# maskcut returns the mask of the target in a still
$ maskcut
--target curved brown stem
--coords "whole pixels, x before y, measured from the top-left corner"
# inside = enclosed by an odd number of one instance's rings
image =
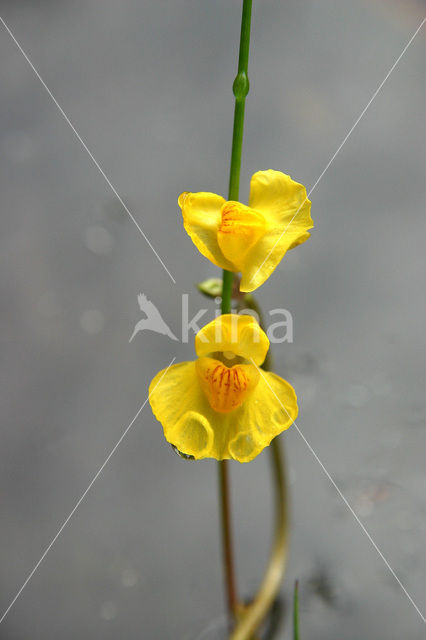
[[[288,507],[287,488],[284,459],[279,439],[275,438],[272,442],[269,449],[272,458],[273,482],[275,489],[275,507],[276,511],[275,522],[275,529],[272,548],[267,568],[262,583],[254,600],[244,611],[230,638],[232,640],[249,640],[253,635],[267,615],[278,593],[287,563],[288,537]]]
[[[231,621],[237,613],[238,605],[235,576],[235,568],[232,539],[231,517],[228,461],[224,460],[218,463],[219,481],[219,489],[223,547],[224,561],[224,574],[226,598],[228,611]]]

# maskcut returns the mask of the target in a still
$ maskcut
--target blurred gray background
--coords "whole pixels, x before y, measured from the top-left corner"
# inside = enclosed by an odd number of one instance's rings
[[[0,1],[2,16],[176,279],[174,286],[2,25],[0,29],[1,356],[0,537],[0,608],[3,612],[146,397],[149,380],[175,356],[178,361],[193,358],[193,348],[146,331],[127,343],[140,314],[136,295],[142,291],[155,303],[176,334],[180,331],[181,293],[189,292],[191,312],[205,305],[193,283],[220,272],[198,254],[184,232],[176,200],[182,190],[210,190],[226,195],[233,107],[231,87],[235,76],[241,0],[172,0]],[[287,257],[257,295],[265,310],[284,305],[294,316],[294,343],[275,347],[276,370],[295,386],[301,407],[298,425],[421,610],[426,612],[426,490],[423,365],[424,353],[424,166],[425,32],[419,34],[310,198],[316,227],[310,240]],[[222,637],[223,596],[214,462],[185,463],[172,452],[147,406],[0,627],[1,639],[142,638],[191,640]],[[426,4],[419,0],[353,0],[312,2],[255,0],[240,198],[247,199],[250,175],[258,169],[279,168],[310,188],[421,21]],[[282,596],[289,602],[295,578],[301,581],[301,623],[303,640],[424,639],[425,625],[295,430],[284,434],[292,491],[292,551]],[[265,452],[249,465],[232,464],[239,589],[245,597],[255,592],[269,551],[271,510],[268,456]],[[292,627],[287,623],[278,636],[289,640]]]

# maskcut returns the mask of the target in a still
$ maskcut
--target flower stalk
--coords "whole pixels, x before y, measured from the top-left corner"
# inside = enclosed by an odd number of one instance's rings
[[[239,196],[239,189],[242,149],[244,127],[245,101],[247,95],[249,91],[248,68],[252,6],[252,0],[243,0],[239,55],[238,68],[238,72],[233,84],[233,91],[235,98],[234,119],[229,183],[228,200],[237,201]],[[224,269],[223,274],[222,303],[222,313],[226,314],[231,312],[231,303],[233,279],[233,273]]]
[[[218,463],[218,470],[220,505],[224,570],[224,574],[226,597],[229,619],[232,620],[238,612],[238,599],[236,587],[235,570],[232,537],[231,512],[230,499],[229,473],[228,460],[223,460]]]
[[[178,198],[185,230],[201,254],[223,270],[222,280],[212,278],[198,285],[201,293],[210,297],[222,294],[222,314],[198,331],[195,338],[196,360],[177,364],[159,372],[151,382],[149,397],[152,411],[162,425],[166,440],[184,457],[197,460],[210,457],[218,460],[219,493],[225,586],[230,625],[230,638],[234,640],[257,640],[255,635],[275,603],[286,565],[288,541],[288,509],[285,467],[277,436],[292,425],[298,414],[297,396],[290,383],[270,371],[269,340],[264,330],[259,306],[251,294],[268,279],[287,252],[308,240],[313,223],[305,187],[282,172],[270,169],[256,172],[251,178],[249,206],[238,202],[246,97],[249,90],[248,69],[252,0],[242,0],[242,15],[238,70],[233,86],[235,101],[228,202],[221,195],[205,192],[192,193],[185,190]],[[240,601],[237,592],[233,547],[230,496],[229,459],[248,463],[269,445],[275,501],[275,525],[270,558],[258,592],[249,604]],[[247,314],[232,313],[232,300],[239,311],[242,305],[258,312],[259,322]],[[258,369],[263,364],[264,373]]]
[[[274,538],[270,558],[265,575],[255,599],[248,607],[242,608],[239,604],[236,587],[233,550],[230,499],[229,469],[227,460],[219,462],[219,485],[225,580],[228,608],[231,617],[238,620],[231,636],[232,640],[248,640],[256,631],[268,613],[277,595],[286,566],[288,542],[288,506],[286,476],[279,441],[275,438],[271,444],[270,451],[275,491],[276,517]],[[237,201],[239,196],[239,188],[245,109],[245,100],[249,90],[248,69],[252,0],[243,0],[238,72],[233,85],[235,105],[228,200]],[[232,272],[223,269],[222,298],[222,314],[227,314],[231,312],[232,293],[234,276]],[[260,309],[251,295],[250,302],[260,316]],[[265,369],[269,368],[269,358],[265,363]]]
[[[238,200],[243,136],[244,126],[245,100],[249,90],[248,66],[252,4],[252,0],[243,0],[239,54],[238,71],[233,86],[235,103],[228,200]],[[235,576],[231,518],[229,475],[228,462],[225,460],[218,462],[219,472],[219,487],[221,519],[224,569],[227,606],[231,618],[236,616],[238,611],[238,600]],[[222,314],[230,314],[231,308],[234,273],[223,269],[222,296]]]

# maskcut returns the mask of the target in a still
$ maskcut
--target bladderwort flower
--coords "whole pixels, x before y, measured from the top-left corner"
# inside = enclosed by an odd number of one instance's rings
[[[195,341],[196,360],[173,365],[167,370],[160,371],[151,382],[149,400],[154,414],[162,425],[166,440],[183,453],[196,458],[234,459],[242,462],[248,462],[254,458],[280,433],[290,427],[296,418],[298,411],[296,394],[292,386],[276,374],[258,369],[265,359],[269,346],[269,340],[254,318],[247,315],[225,314],[210,322],[197,333]]]
[[[273,170],[255,172],[251,179],[249,205],[234,201],[227,201],[221,196],[206,192],[193,193],[185,192],[179,196],[178,202],[182,212],[185,229],[200,252],[214,264],[228,271],[242,273],[240,291],[251,292],[263,284],[275,269],[287,251],[301,244],[311,236],[308,230],[314,226],[310,213],[311,203],[307,197],[305,186],[294,181],[286,174]]]

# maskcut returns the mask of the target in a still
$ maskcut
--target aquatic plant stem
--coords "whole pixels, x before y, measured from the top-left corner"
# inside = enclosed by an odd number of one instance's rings
[[[247,640],[251,638],[267,615],[278,593],[286,567],[288,546],[288,502],[284,458],[281,450],[279,438],[275,438],[271,443],[269,450],[271,457],[273,476],[273,483],[275,490],[275,528],[272,548],[267,568],[260,587],[252,603],[244,610],[238,623],[230,637],[230,640]]]
[[[243,2],[239,56],[238,67],[238,72],[233,84],[233,91],[235,98],[235,103],[233,133],[228,200],[238,200],[242,148],[244,125],[245,101],[247,95],[249,91],[248,66],[252,4],[252,0],[243,0]]]
[[[238,200],[242,148],[244,125],[245,99],[249,90],[249,85],[247,73],[249,52],[252,0],[243,0],[240,41],[238,71],[233,86],[233,91],[235,98],[235,103],[230,171],[228,200]],[[219,469],[219,488],[222,534],[225,584],[228,610],[230,617],[235,617],[238,610],[238,600],[236,588],[232,535],[228,462],[224,460],[218,463]],[[234,273],[224,270],[222,288],[222,314],[229,314],[231,310],[232,293]]]
[[[229,473],[227,460],[219,462],[219,485],[225,582],[228,610],[230,615],[236,622],[231,638],[235,640],[247,640],[252,637],[268,613],[277,595],[286,566],[288,539],[288,510],[285,471],[279,441],[275,439],[271,442],[270,451],[275,491],[275,529],[271,554],[264,577],[255,599],[247,606],[243,606],[239,603],[236,586],[234,557],[233,553]],[[238,70],[233,86],[235,104],[228,200],[238,201],[243,136],[244,128],[245,100],[249,90],[248,69],[252,0],[243,0]],[[222,287],[222,314],[230,314],[231,309],[234,274],[224,269]],[[251,295],[250,302],[260,315],[260,309]],[[269,357],[263,367],[268,368],[270,364]]]
[[[298,581],[296,580],[294,589],[293,604],[293,640],[299,640],[299,606],[298,585]]]
[[[227,460],[223,460],[218,463],[219,479],[220,513],[221,512],[222,535],[224,574],[227,605],[229,617],[232,620],[238,609],[238,602],[235,578],[235,566],[233,552],[231,518],[230,496],[229,483],[229,472]]]
[[[238,201],[243,137],[244,127],[245,101],[247,95],[249,91],[248,66],[252,4],[252,0],[243,0],[239,55],[238,70],[236,77],[233,84],[233,91],[235,98],[234,118],[233,129],[231,159],[229,181],[228,200]],[[231,305],[233,278],[233,273],[224,269],[223,274],[222,305],[222,313],[226,314],[231,312]]]

